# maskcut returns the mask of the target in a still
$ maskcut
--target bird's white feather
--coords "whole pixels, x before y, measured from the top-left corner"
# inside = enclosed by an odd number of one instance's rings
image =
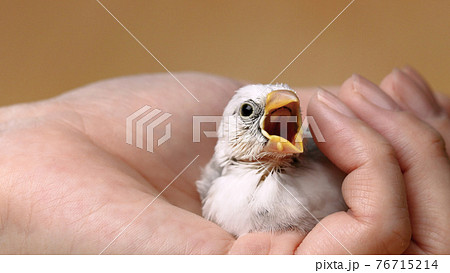
[[[224,119],[220,127],[224,132],[233,135],[234,138],[220,137],[216,146],[214,156],[203,171],[202,178],[196,183],[203,205],[203,216],[216,223],[229,232],[237,236],[250,232],[259,231],[276,231],[294,229],[307,232],[312,229],[318,220],[336,211],[347,209],[341,194],[341,186],[344,176],[317,148],[310,139],[304,153],[300,155],[269,155],[263,151],[265,139],[258,130],[259,120],[250,124],[238,118],[237,110],[243,102],[251,100],[264,109],[267,94],[274,90],[285,89],[291,89],[286,85],[250,85],[239,89],[224,111],[224,117],[236,117],[232,119]]]

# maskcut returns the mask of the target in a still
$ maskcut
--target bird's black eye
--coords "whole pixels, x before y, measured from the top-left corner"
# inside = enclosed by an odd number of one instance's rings
[[[248,104],[249,103],[245,103],[241,106],[241,110],[240,112],[241,116],[246,117],[248,117],[252,115],[254,110],[252,105]]]

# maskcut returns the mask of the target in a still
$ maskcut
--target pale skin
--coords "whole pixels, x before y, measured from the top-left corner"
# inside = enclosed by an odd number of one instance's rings
[[[204,74],[188,73],[176,75],[198,99],[199,104],[169,75],[134,76],[95,83],[50,100],[0,108],[0,249],[0,253],[76,254],[80,253],[99,254],[132,219],[198,154],[198,159],[105,250],[105,254],[344,254],[348,251],[354,254],[450,253],[450,165],[445,144],[450,142],[450,99],[436,95],[413,69],[405,68],[388,74],[379,87],[360,76],[353,76],[331,93],[314,89],[297,89],[304,111],[315,118],[326,141],[318,147],[340,168],[348,174],[343,184],[343,195],[350,210],[329,215],[306,236],[296,232],[274,233],[251,233],[236,239],[216,225],[201,217],[201,205],[194,183],[199,176],[201,168],[212,156],[215,139],[202,138],[201,143],[192,143],[192,115],[219,115],[235,90],[244,84],[233,80]],[[125,143],[125,118],[145,104],[172,114],[172,139],[150,153]],[[337,239],[332,237],[323,226]]]

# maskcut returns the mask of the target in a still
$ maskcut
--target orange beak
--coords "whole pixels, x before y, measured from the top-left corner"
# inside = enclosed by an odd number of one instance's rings
[[[260,126],[262,134],[269,140],[264,149],[266,151],[281,153],[303,153],[303,148],[301,126],[300,102],[295,92],[287,90],[275,90],[268,94],[266,102],[264,117],[260,120]]]

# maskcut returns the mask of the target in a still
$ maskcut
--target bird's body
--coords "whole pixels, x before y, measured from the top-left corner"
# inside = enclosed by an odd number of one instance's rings
[[[224,119],[220,127],[223,134],[216,145],[214,156],[203,171],[202,179],[196,182],[203,205],[203,216],[216,223],[229,232],[237,236],[250,232],[265,231],[299,230],[305,232],[311,230],[320,219],[332,213],[346,208],[341,193],[341,186],[344,174],[333,165],[320,151],[311,139],[305,146],[305,152],[298,136],[302,134],[299,125],[301,121],[297,122],[297,127],[285,126],[285,130],[275,128],[275,123],[282,127],[278,119],[271,123],[266,119],[275,117],[300,116],[299,104],[290,92],[294,94],[287,85],[250,85],[239,89],[224,111]],[[247,115],[251,107],[252,115]]]

